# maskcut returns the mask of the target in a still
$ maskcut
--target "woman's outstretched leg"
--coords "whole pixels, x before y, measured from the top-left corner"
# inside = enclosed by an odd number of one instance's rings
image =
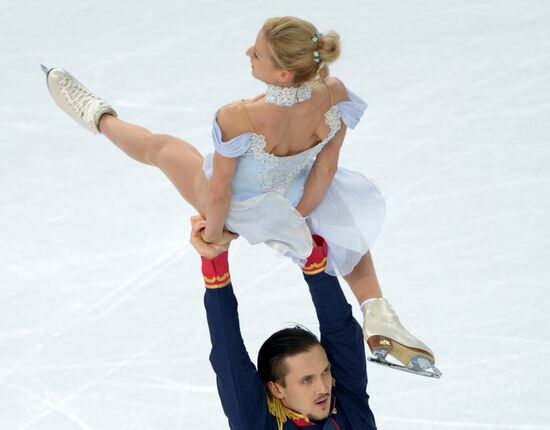
[[[102,132],[116,145],[131,157],[143,163],[156,166],[164,172],[185,200],[191,204],[201,215],[205,216],[205,202],[208,185],[208,181],[202,170],[203,158],[199,152],[190,144],[172,136],[160,134],[154,134],[139,126],[127,123],[119,119],[111,105],[91,92],[69,73],[63,69],[42,67],[51,96],[60,108],[82,126],[94,133]]]
[[[101,117],[98,126],[99,130],[112,142],[129,156],[139,162],[157,167],[162,170],[185,200],[191,204],[201,215],[205,216],[205,202],[208,186],[208,181],[202,169],[204,158],[192,145],[185,141],[169,135],[152,133],[143,127],[125,122],[116,117],[106,114]]]

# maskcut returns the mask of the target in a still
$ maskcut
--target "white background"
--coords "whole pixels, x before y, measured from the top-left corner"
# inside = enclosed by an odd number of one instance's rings
[[[245,53],[266,17],[294,14],[314,22],[321,32],[333,29],[342,34],[343,54],[331,71],[370,103],[366,116],[344,145],[340,164],[374,178],[387,198],[388,216],[373,253],[383,289],[409,329],[434,348],[443,379],[433,380],[369,365],[369,393],[379,429],[550,429],[549,384],[550,229],[550,5],[545,1],[480,0],[444,1],[231,1],[11,1],[0,1],[0,430],[159,430],[227,428],[208,360],[209,341],[203,307],[199,260],[187,242],[191,210],[159,171],[132,161],[101,136],[89,134],[60,112],[50,99],[39,64],[64,67],[114,105],[122,118],[191,141],[204,155],[211,150],[210,131],[212,114],[220,105],[261,92],[264,86],[252,78]],[[289,261],[274,256],[270,249],[238,240],[231,249],[232,278],[239,298],[243,334],[253,360],[264,338],[291,321],[317,329],[313,309],[299,271]]]

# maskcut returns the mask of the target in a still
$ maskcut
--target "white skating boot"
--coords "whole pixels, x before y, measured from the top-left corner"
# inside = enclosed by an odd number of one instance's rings
[[[98,126],[100,118],[104,114],[117,115],[115,111],[110,104],[93,94],[68,72],[60,68],[53,68],[49,69],[43,65],[41,67],[46,75],[47,83],[48,88],[53,99],[59,107],[79,124],[94,133],[100,133]]]
[[[389,367],[425,376],[440,378],[441,372],[434,366],[435,358],[430,348],[408,332],[401,323],[395,311],[385,298],[368,301],[362,307],[364,318],[364,336],[373,355],[367,360]],[[385,359],[389,354],[404,365],[398,365]]]

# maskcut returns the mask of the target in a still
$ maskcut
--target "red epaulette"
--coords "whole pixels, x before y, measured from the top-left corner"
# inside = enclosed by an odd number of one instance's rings
[[[308,258],[303,268],[303,272],[308,275],[312,275],[320,273],[325,271],[327,263],[328,248],[325,240],[321,236],[317,235],[313,235],[312,237],[314,244],[312,252]]]
[[[202,264],[202,271],[205,284],[205,287],[211,289],[222,288],[226,286],[231,282],[228,261],[228,251],[226,251],[211,260],[201,256]]]

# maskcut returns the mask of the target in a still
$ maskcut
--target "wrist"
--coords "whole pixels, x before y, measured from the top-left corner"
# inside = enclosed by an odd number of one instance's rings
[[[297,206],[295,208],[297,212],[299,212],[302,217],[305,218],[309,215],[310,211],[309,212],[305,206],[306,205],[301,204],[301,202],[299,202]]]
[[[203,278],[205,283],[205,287],[211,289],[222,288],[226,286],[231,282],[229,270],[228,257],[228,251],[224,251],[219,255],[211,259],[205,257],[201,257]]]
[[[207,232],[207,228],[205,228],[205,229],[201,231],[201,236],[203,240],[207,243],[214,243],[221,238],[220,237],[219,235],[215,235],[208,231]]]

